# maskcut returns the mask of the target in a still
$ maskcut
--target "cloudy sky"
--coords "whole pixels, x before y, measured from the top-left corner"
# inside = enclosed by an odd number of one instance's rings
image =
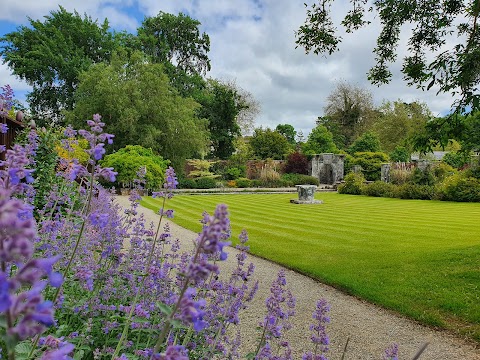
[[[371,26],[353,34],[344,36],[340,51],[329,57],[306,55],[301,48],[295,49],[295,31],[305,20],[304,0],[109,0],[70,0],[66,1],[50,0],[2,0],[0,15],[0,34],[4,34],[15,30],[18,25],[28,25],[28,18],[39,19],[61,5],[69,11],[77,10],[81,14],[86,13],[101,22],[107,17],[113,29],[135,32],[145,16],[155,16],[160,11],[176,14],[183,12],[202,22],[201,30],[210,36],[211,44],[210,56],[212,69],[208,76],[227,81],[234,81],[242,88],[252,93],[261,106],[261,112],[256,121],[256,126],[275,128],[277,124],[289,123],[307,135],[314,126],[317,116],[322,115],[326,99],[338,81],[344,81],[364,88],[372,93],[376,104],[380,105],[384,100],[421,101],[426,103],[435,115],[447,113],[453,100],[448,95],[436,96],[435,91],[425,92],[406,86],[403,82],[399,63],[392,66],[394,77],[391,83],[380,88],[370,85],[365,75],[374,62],[372,51],[380,27],[374,18]],[[18,98],[23,100],[30,87],[12,76],[7,66],[0,64],[0,85],[11,84]],[[348,5],[347,0],[336,0],[334,13],[340,16]],[[406,48],[405,35],[399,47],[400,57]],[[403,33],[408,36],[408,29],[404,29]],[[305,0],[309,5],[313,0]]]

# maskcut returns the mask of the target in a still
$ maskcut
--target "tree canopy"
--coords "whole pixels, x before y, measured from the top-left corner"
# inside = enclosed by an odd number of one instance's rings
[[[381,143],[381,147],[384,151],[389,152],[393,151],[397,146],[406,147],[411,153],[413,150],[412,146],[414,137],[418,134],[423,133],[426,125],[433,117],[426,104],[416,102],[406,103],[399,100],[392,102],[386,101],[380,106],[378,115],[374,123],[371,128],[374,132],[378,134]]]
[[[72,109],[74,104],[73,95],[78,84],[79,74],[89,68],[91,64],[97,63],[109,60],[114,49],[119,46],[113,33],[109,31],[108,21],[99,24],[86,14],[82,17],[76,12],[70,13],[60,6],[59,10],[50,12],[43,22],[29,18],[30,27],[21,26],[15,31],[7,34],[0,39],[1,43],[0,52],[4,62],[12,69],[13,73],[33,87],[33,91],[27,96],[33,115],[38,119],[47,117],[57,121],[61,119],[61,111]]]
[[[296,143],[296,137],[297,133],[292,125],[288,124],[278,124],[275,130],[284,136],[290,144],[294,146]]]
[[[281,134],[268,128],[264,129],[262,128],[258,128],[254,130],[254,134],[250,139],[249,143],[255,156],[259,157],[261,159],[270,159],[279,160],[284,159],[285,155],[290,151],[291,147],[286,138]]]
[[[343,81],[337,83],[333,91],[329,94],[324,110],[324,116],[318,119],[317,124],[323,125],[332,133],[334,142],[338,148],[345,148],[351,145],[353,141],[370,127],[373,121],[375,115],[372,95],[369,91]]]
[[[216,80],[211,79],[207,81],[207,87],[196,96],[197,100],[202,106],[198,110],[199,117],[204,118],[208,120],[208,128],[210,132],[211,149],[212,147],[211,155],[216,158],[227,159],[235,150],[234,141],[240,134],[240,128],[237,122],[237,117],[240,111],[237,101],[237,96],[236,91],[227,85],[223,84]]]
[[[67,114],[67,121],[77,127],[84,126],[83,121],[94,113],[99,113],[106,124],[105,131],[116,135],[113,147],[117,149],[130,145],[140,145],[146,148],[150,148],[165,158],[171,160],[173,165],[179,168],[185,159],[199,153],[205,152],[208,134],[205,121],[197,117],[195,113],[200,105],[191,98],[183,98],[170,86],[168,77],[163,70],[163,65],[148,63],[142,53],[134,52],[129,58],[125,53],[116,55],[112,59],[111,64],[101,63],[92,66],[80,76],[80,82],[75,95],[76,107]]]
[[[333,136],[331,132],[323,125],[317,125],[312,131],[309,135],[307,141],[303,144],[302,148],[304,153],[310,155],[325,153],[334,153],[339,152],[333,140]]]
[[[352,0],[350,9],[346,11],[341,24],[347,34],[370,24],[366,16],[369,11],[378,18],[381,24],[381,31],[377,39],[377,45],[373,51],[376,63],[369,71],[368,78],[377,85],[388,83],[393,76],[388,66],[397,59],[401,30],[402,26],[407,24],[412,28],[408,41],[407,55],[403,59],[402,73],[407,84],[426,90],[433,90],[439,93],[449,93],[458,98],[451,106],[459,114],[480,110],[480,95],[477,90],[480,77],[480,35],[479,27],[480,0],[452,0],[446,1],[430,0],[420,1],[400,0]],[[332,11],[338,14],[338,8],[332,9],[334,0],[319,0],[307,8],[306,20],[296,33],[296,45],[304,48],[307,53],[312,51],[317,54],[331,54],[338,50],[342,39],[339,34],[338,25],[333,22]],[[452,116],[444,120],[439,128],[456,126],[456,119]]]

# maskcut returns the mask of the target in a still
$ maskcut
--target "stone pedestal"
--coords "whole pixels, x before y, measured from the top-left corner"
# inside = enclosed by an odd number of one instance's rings
[[[324,202],[317,200],[314,199],[314,195],[316,187],[316,185],[296,185],[298,193],[298,199],[299,200],[295,199],[290,200],[291,203],[300,204],[320,204]]]

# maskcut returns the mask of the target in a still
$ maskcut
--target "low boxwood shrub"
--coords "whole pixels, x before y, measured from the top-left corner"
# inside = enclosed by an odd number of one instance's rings
[[[352,172],[345,176],[344,181],[344,183],[340,184],[338,187],[338,192],[342,194],[360,195],[364,186],[365,180],[364,176],[361,174]]]
[[[362,190],[362,194],[369,196],[378,197],[396,197],[397,190],[397,186],[393,184],[380,181],[376,181],[367,185],[363,186]]]
[[[192,179],[183,177],[179,177],[178,180],[178,188],[181,189],[195,189],[197,186],[196,182]]]
[[[215,178],[209,177],[201,177],[195,179],[196,187],[196,188],[201,189],[209,189],[216,188],[217,186],[217,182]]]
[[[240,188],[245,188],[252,187],[252,181],[246,178],[240,178],[236,180],[237,187]]]

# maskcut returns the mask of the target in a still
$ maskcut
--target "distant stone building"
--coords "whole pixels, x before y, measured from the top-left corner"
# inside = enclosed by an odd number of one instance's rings
[[[322,154],[314,155],[310,162],[311,176],[318,178],[321,184],[334,184],[343,180],[344,176],[344,161],[345,155],[341,154],[326,153]]]

